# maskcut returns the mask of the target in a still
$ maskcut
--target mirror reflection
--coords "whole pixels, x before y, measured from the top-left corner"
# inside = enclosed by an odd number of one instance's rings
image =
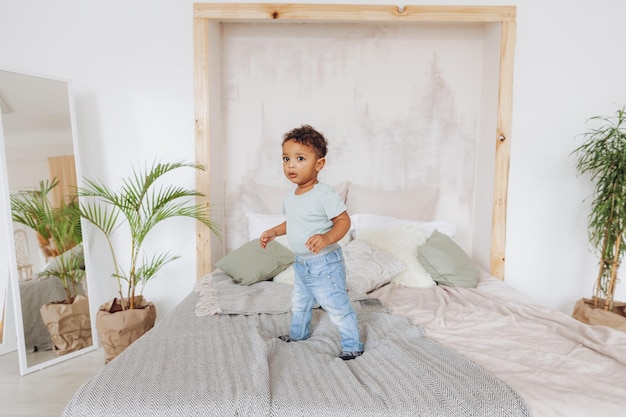
[[[5,277],[0,277],[0,345],[4,344],[4,338],[5,328],[4,324],[6,319],[7,297],[8,289],[8,275],[5,274]]]
[[[93,345],[84,260],[80,219],[71,209],[76,202],[75,191],[77,181],[69,87],[67,82],[7,71],[0,71],[0,100],[10,202],[13,223],[14,269],[11,279],[19,290],[15,294],[16,315],[21,323],[18,335],[22,373],[51,364]]]

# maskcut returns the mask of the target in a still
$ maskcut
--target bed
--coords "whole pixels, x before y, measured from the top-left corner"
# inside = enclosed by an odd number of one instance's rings
[[[622,415],[626,402],[626,384],[619,383],[626,370],[626,334],[608,328],[585,325],[564,314],[536,305],[473,263],[454,241],[455,225],[444,221],[418,222],[377,215],[354,215],[350,237],[341,242],[346,259],[347,285],[359,319],[366,352],[361,357],[345,362],[337,357],[340,351],[339,336],[322,309],[315,309],[312,338],[304,342],[286,343],[277,338],[288,330],[293,259],[283,241],[273,242],[269,251],[262,251],[254,239],[219,260],[217,269],[197,282],[195,289],[163,320],[82,386],[71,398],[62,416],[269,416],[323,415],[328,416],[555,416]],[[257,215],[248,219],[258,227],[277,218]],[[417,244],[418,250],[415,263],[403,248]]]

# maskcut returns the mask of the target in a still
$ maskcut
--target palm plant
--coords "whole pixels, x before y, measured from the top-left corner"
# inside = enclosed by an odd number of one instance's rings
[[[70,196],[69,201],[62,201],[58,207],[54,207],[48,197],[49,193],[60,183],[55,179],[51,181],[40,181],[38,190],[32,190],[22,191],[10,197],[12,220],[31,228],[37,233],[40,241],[53,248],[53,253],[57,255],[51,265],[39,274],[41,276],[45,275],[54,276],[61,280],[66,294],[65,304],[72,304],[77,294],[77,290],[85,275],[83,268],[84,258],[82,251],[71,250],[82,242],[82,234],[80,214],[77,210],[78,204],[76,196]]]
[[[594,184],[593,199],[591,206],[591,212],[588,217],[588,232],[590,241],[599,253],[599,270],[594,287],[593,296],[594,309],[600,306],[605,310],[612,310],[615,288],[618,279],[617,275],[622,258],[626,250],[624,239],[626,219],[626,111],[621,107],[613,117],[596,116],[589,120],[600,122],[600,126],[584,134],[585,142],[572,152],[577,156],[577,169],[580,174],[589,174]]]
[[[81,215],[104,234],[111,252],[114,266],[113,276],[117,281],[121,304],[123,310],[135,308],[135,297],[141,294],[148,281],[156,276],[157,272],[165,265],[180,257],[169,252],[158,253],[149,257],[142,254],[142,247],[147,237],[156,225],[167,219],[175,217],[190,217],[204,224],[214,233],[218,233],[216,226],[209,218],[208,205],[193,204],[190,199],[204,195],[199,192],[172,185],[159,185],[159,180],[167,173],[185,167],[203,170],[201,165],[183,162],[165,163],[154,162],[151,166],[133,170],[133,175],[123,180],[123,185],[119,191],[114,191],[101,181],[85,179],[86,186],[79,188],[79,195],[88,199],[81,199]],[[112,234],[123,224],[127,224],[130,235],[129,249],[130,253],[130,262],[126,270],[120,265],[112,239]]]

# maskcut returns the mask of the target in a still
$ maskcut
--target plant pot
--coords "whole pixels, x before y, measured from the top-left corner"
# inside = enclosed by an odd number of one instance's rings
[[[58,355],[66,354],[92,345],[92,333],[88,302],[87,298],[78,294],[72,304],[65,304],[61,302],[50,303],[41,307],[40,312],[42,319],[47,328]]]
[[[99,310],[96,317],[96,325],[100,341],[105,351],[105,364],[111,361],[135,341],[153,327],[156,319],[156,308],[152,302],[147,302],[142,295],[135,297],[135,309],[121,310],[119,301],[115,299],[100,306]]]
[[[626,303],[620,302],[614,302],[614,306],[613,311],[607,311],[600,307],[595,309],[593,306],[593,300],[583,298],[583,299],[577,301],[574,308],[573,315],[574,318],[584,323],[592,325],[604,325],[623,332],[626,332]]]

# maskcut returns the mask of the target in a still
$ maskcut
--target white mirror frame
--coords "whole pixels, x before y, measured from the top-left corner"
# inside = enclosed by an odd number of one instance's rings
[[[98,340],[95,324],[96,312],[90,304],[90,314],[92,334],[92,345],[31,366],[28,365],[19,283],[19,279],[13,234],[13,224],[10,207],[10,190],[8,178],[8,169],[5,138],[0,116],[0,172],[4,173],[0,182],[0,213],[3,225],[0,230],[6,236],[0,236],[7,243],[2,245],[8,247],[6,259],[8,263],[11,302],[6,304],[13,306],[20,372],[22,376],[87,353],[98,348]],[[77,182],[80,187],[81,185],[79,149],[73,95],[70,81],[63,79],[29,73],[21,71],[0,68],[0,72],[4,71],[65,83],[67,87],[68,102],[71,126],[72,142],[75,158]],[[89,253],[86,243],[83,247],[86,265],[87,297],[91,299],[92,286],[89,277]],[[83,220],[83,242],[87,242],[85,222]]]
[[[0,320],[2,320],[2,326],[0,342],[0,355],[12,352],[17,349],[16,338],[15,321],[13,316],[14,312],[12,302],[10,279],[10,266],[7,259],[0,257],[2,260],[0,263]],[[5,192],[8,196],[8,189],[5,190],[5,181],[0,181],[0,212],[1,219],[5,219],[5,209],[7,206],[3,203]],[[9,244],[8,239],[0,239],[0,253],[10,253]],[[4,152],[4,147],[0,145],[0,172],[6,172]],[[7,229],[5,222],[1,220],[0,225],[0,236],[9,236],[11,229]],[[2,117],[0,117],[0,144],[3,144],[3,136]]]

